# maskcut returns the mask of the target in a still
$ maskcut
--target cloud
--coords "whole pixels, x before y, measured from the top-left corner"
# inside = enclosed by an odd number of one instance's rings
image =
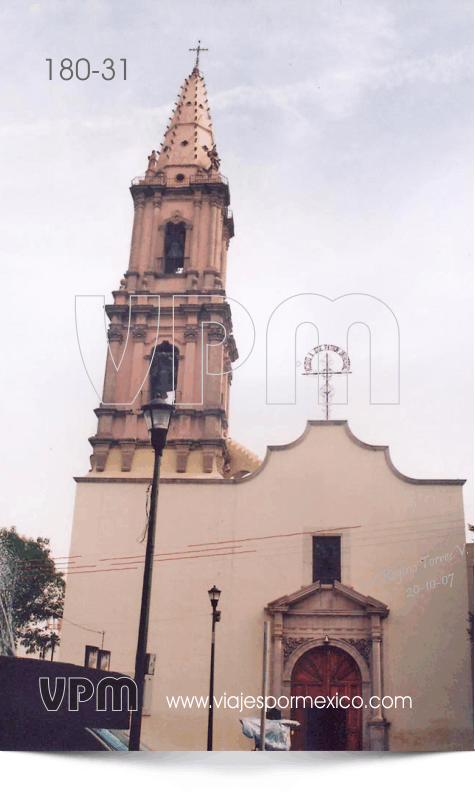
[[[15,121],[0,126],[0,137],[10,137],[18,138],[24,136],[30,138],[48,135],[63,136],[72,130],[82,129],[89,132],[117,131],[128,128],[136,128],[138,123],[145,120],[154,120],[159,124],[164,126],[167,122],[172,110],[171,104],[155,107],[145,107],[125,108],[114,114],[95,116],[84,116],[59,119],[51,116],[47,118],[34,119],[30,121]]]
[[[384,66],[354,66],[350,64],[345,68],[334,69],[324,73],[318,81],[314,78],[281,86],[238,86],[227,91],[219,92],[210,97],[211,108],[242,108],[260,110],[271,107],[290,113],[303,121],[306,117],[306,107],[318,106],[328,117],[343,118],[355,112],[362,99],[371,92],[394,89],[407,84],[449,84],[471,77],[471,56],[466,48],[450,54],[436,54],[422,58],[405,58]]]

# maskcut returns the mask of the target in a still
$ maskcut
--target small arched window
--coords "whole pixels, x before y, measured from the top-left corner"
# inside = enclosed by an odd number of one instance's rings
[[[166,225],[165,234],[165,273],[170,274],[180,272],[184,269],[184,260],[186,229],[184,222],[175,223],[170,222]]]
[[[172,346],[170,342],[164,341],[155,349],[150,370],[150,399],[159,398],[166,398],[169,392],[176,391],[178,368],[178,349]]]

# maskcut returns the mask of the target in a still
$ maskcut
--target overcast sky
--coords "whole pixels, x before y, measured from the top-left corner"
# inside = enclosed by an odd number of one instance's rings
[[[299,376],[306,353],[318,343],[314,329],[304,326],[297,337],[297,405],[267,406],[265,395],[265,334],[268,317],[279,303],[297,293],[319,293],[332,299],[347,293],[367,293],[386,303],[397,317],[401,334],[401,404],[370,406],[368,386],[368,334],[364,326],[354,327],[348,344],[352,367],[349,405],[334,407],[333,418],[347,418],[354,433],[365,442],[388,445],[395,465],[409,477],[466,478],[466,519],[473,523],[472,458],[472,3],[468,0],[282,0],[215,2],[193,0],[13,2],[0,11],[3,97],[1,107],[2,376],[2,474],[0,525],[16,525],[21,534],[50,537],[56,555],[67,554],[74,500],[74,476],[87,474],[91,450],[87,438],[95,433],[97,399],[81,363],[75,332],[74,295],[103,293],[109,302],[128,264],[133,208],[128,188],[132,178],[145,171],[148,153],[161,142],[180,85],[193,68],[193,48],[199,38],[208,50],[201,59],[223,173],[229,178],[237,231],[229,249],[228,294],[245,305],[255,323],[257,339],[252,356],[234,376],[229,434],[263,457],[267,444],[288,443],[302,433],[307,418],[323,418],[314,381]],[[60,80],[59,60],[88,58],[95,70],[111,57],[119,67],[116,79]],[[106,348],[99,335],[91,368],[102,379]],[[244,351],[248,338],[244,316],[235,313],[237,347]],[[346,334],[333,330],[319,340],[347,348]],[[389,374],[390,349],[378,365]],[[120,58],[127,58],[127,80],[122,79]],[[49,81],[47,58],[53,58],[53,79]]]
[[[472,108],[472,0],[280,0],[172,1],[33,0],[1,4],[0,17],[3,97],[0,112],[1,202],[2,378],[0,526],[15,524],[21,534],[51,537],[55,555],[67,555],[74,500],[74,477],[88,473],[97,398],[82,365],[75,333],[74,295],[103,293],[109,301],[127,267],[132,223],[131,179],[145,171],[148,153],[159,145],[180,86],[193,67],[193,48],[199,38],[209,50],[201,57],[222,171],[229,179],[237,232],[229,250],[228,294],[247,308],[255,323],[258,338],[252,355],[234,376],[230,435],[263,457],[267,444],[290,442],[302,433],[307,418],[323,418],[314,380],[296,376],[300,392],[296,406],[265,405],[265,329],[272,309],[294,293],[319,293],[332,299],[347,293],[367,293],[386,303],[398,319],[401,335],[401,404],[369,405],[367,330],[354,326],[349,347],[352,366],[350,404],[334,408],[334,418],[347,418],[354,433],[365,442],[389,445],[394,463],[406,475],[425,478],[467,478],[466,499],[467,520],[473,521],[472,416],[472,204],[471,166]],[[127,78],[61,81],[59,60],[89,58],[92,69],[101,69],[105,58],[127,59]],[[242,771],[213,768],[217,793],[239,793]],[[314,771],[294,769],[282,787],[291,795],[316,783]],[[297,337],[297,361],[319,342],[307,325]],[[99,332],[90,366],[101,382],[106,350]],[[257,794],[277,793],[269,771],[251,784]],[[235,313],[235,335],[242,353],[248,338],[244,316]],[[346,347],[346,337],[336,330],[319,341]],[[358,773],[374,766],[372,758],[358,758]],[[389,377],[390,351],[377,367]],[[209,784],[195,775],[193,794]],[[53,79],[49,81],[47,58],[53,58]],[[166,786],[166,771],[153,769]],[[192,771],[179,766],[182,779]]]

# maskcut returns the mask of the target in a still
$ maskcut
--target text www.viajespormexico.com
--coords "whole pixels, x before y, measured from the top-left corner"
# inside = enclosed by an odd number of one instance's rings
[[[390,708],[407,707],[412,708],[412,698],[408,696],[385,696],[381,698],[377,696],[371,696],[366,704],[361,696],[356,695],[351,698],[346,695],[339,696],[338,693],[331,697],[318,696],[314,698],[310,696],[281,696],[277,698],[271,695],[264,697],[260,695],[256,698],[252,696],[234,695],[226,696],[226,693],[219,698],[213,697],[214,708],[236,709],[241,712],[245,709],[277,708],[281,709],[292,708],[309,708],[313,707],[318,709],[331,708],[355,709],[368,708]],[[170,697],[166,696],[167,703],[169,708],[209,708],[209,696],[186,696]]]

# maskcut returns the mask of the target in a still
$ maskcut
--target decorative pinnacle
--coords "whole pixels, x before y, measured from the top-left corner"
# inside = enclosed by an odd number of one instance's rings
[[[200,40],[198,40],[198,47],[196,48],[189,48],[189,51],[193,51],[197,53],[196,58],[194,69],[199,69],[199,60],[200,52],[207,51],[208,51],[208,48],[201,48],[200,44]]]

